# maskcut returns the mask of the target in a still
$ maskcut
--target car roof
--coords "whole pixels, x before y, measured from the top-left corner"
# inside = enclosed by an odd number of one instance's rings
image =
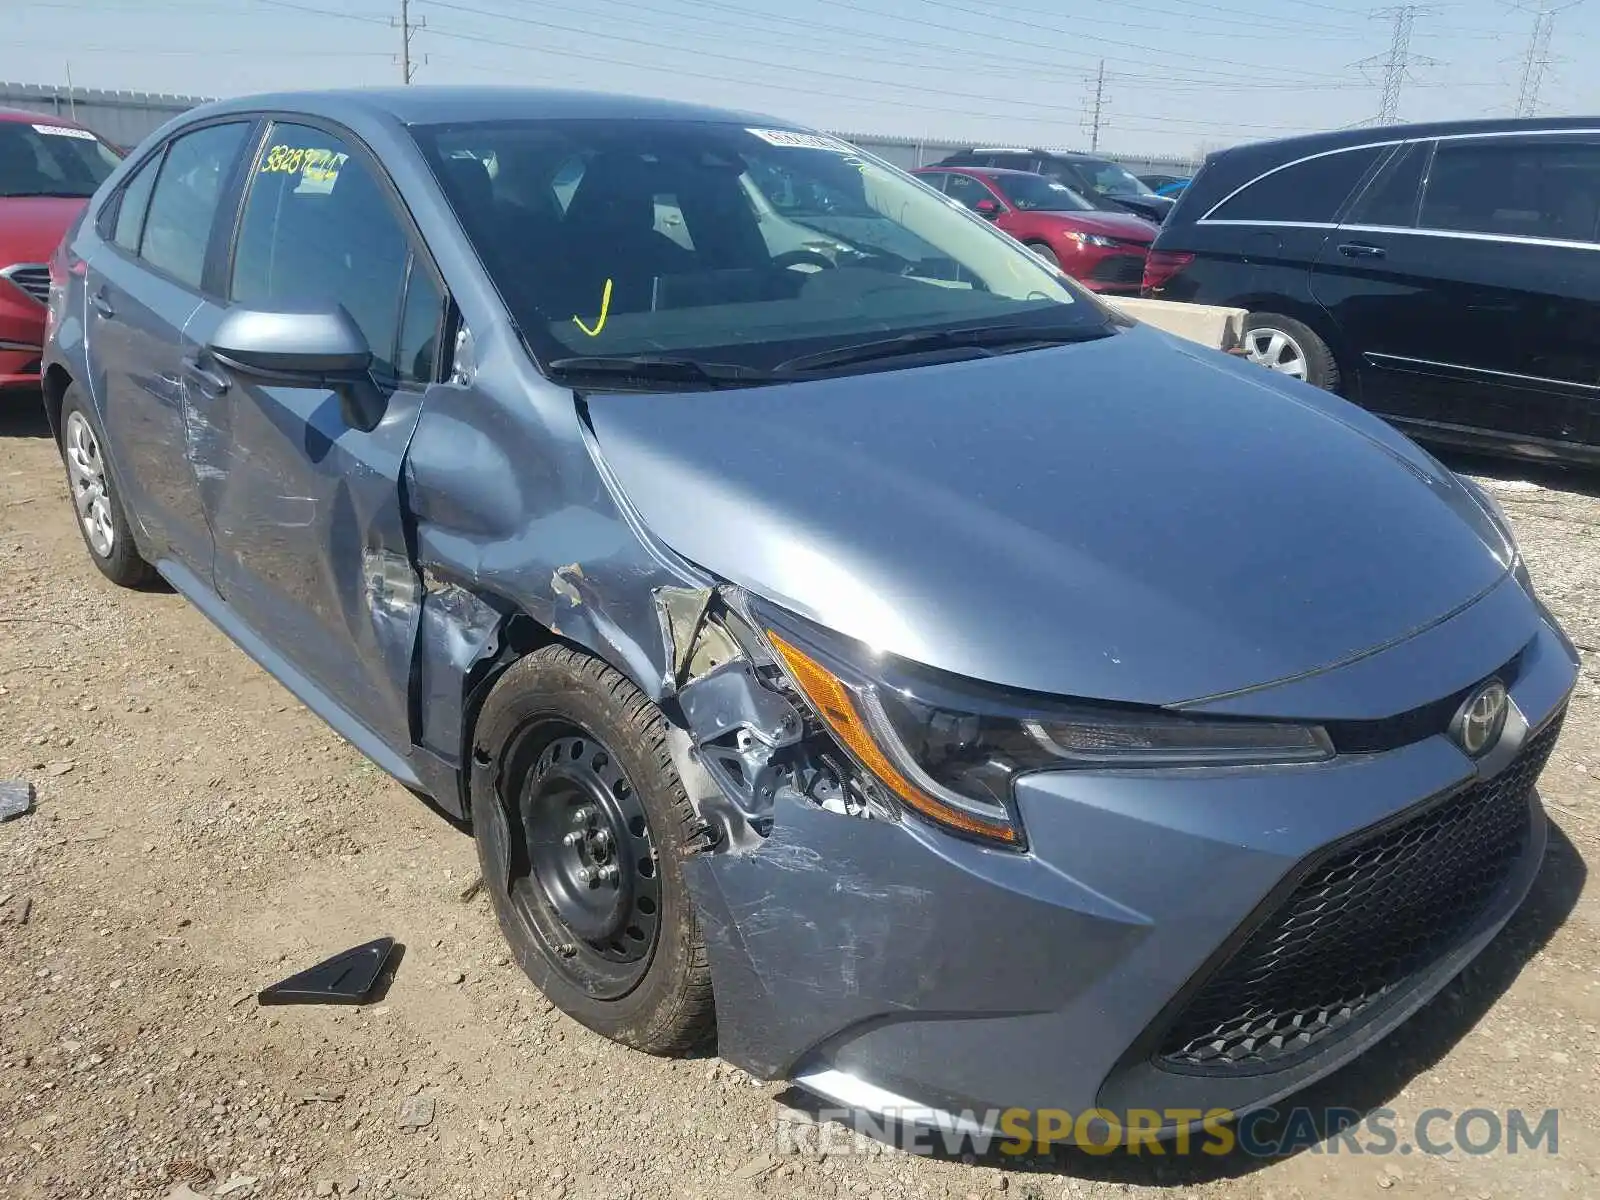
[[[488,120],[553,119],[659,120],[748,123],[789,130],[805,127],[763,115],[680,102],[609,93],[519,87],[419,85],[415,86],[266,93],[213,102],[187,115],[206,116],[233,112],[267,110],[301,112],[335,119],[382,116],[407,125],[465,123]]]
[[[1041,177],[1036,173],[1013,168],[995,168],[952,163],[950,164],[931,164],[916,169],[916,173],[939,171],[948,173],[957,172],[998,179],[1023,176]]]
[[[1600,129],[1600,118],[1575,116],[1544,118],[1506,118],[1446,121],[1357,128],[1249,143],[1215,152],[1212,158],[1225,159],[1237,154],[1256,154],[1266,151],[1278,151],[1286,160],[1322,151],[1354,146],[1451,136],[1513,133],[1538,130],[1583,129]]]
[[[15,123],[47,123],[76,128],[86,128],[76,121],[54,114],[4,107],[0,107],[0,122]]]

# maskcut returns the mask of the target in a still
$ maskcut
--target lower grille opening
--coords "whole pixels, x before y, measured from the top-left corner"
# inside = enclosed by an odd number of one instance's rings
[[[1527,798],[1560,733],[1560,715],[1530,740],[1517,758],[1494,778],[1469,786],[1401,823],[1386,827],[1314,864],[1280,907],[1273,911],[1186,1005],[1160,1043],[1155,1062],[1168,1069],[1212,1073],[1246,1073],[1279,1068],[1355,1026],[1375,1003],[1398,991],[1457,945],[1484,913],[1524,853],[1530,831]]]

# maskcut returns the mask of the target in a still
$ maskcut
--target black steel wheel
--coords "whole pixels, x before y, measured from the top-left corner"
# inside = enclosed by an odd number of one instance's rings
[[[552,720],[530,734],[544,745],[532,770],[527,774],[520,801],[523,846],[511,873],[511,897],[528,921],[544,935],[554,965],[574,983],[599,999],[614,999],[635,987],[649,967],[660,922],[661,883],[647,813],[615,756],[598,737],[569,724]]]
[[[697,849],[699,823],[671,760],[665,717],[629,680],[603,662],[564,645],[544,647],[509,667],[486,699],[475,728],[471,784],[472,818],[486,890],[519,965],[554,1004],[582,1023],[615,1040],[654,1053],[681,1053],[705,1043],[714,1023],[711,984],[704,943],[681,865]]]

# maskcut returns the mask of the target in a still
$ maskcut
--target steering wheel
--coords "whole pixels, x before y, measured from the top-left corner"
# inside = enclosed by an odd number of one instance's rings
[[[836,264],[826,256],[817,251],[801,248],[782,253],[773,257],[772,264],[775,269],[790,270],[807,266],[812,266],[820,270],[830,270],[835,268]]]

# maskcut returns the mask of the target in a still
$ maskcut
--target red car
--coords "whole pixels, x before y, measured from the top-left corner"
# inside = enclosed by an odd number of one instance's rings
[[[931,167],[912,172],[930,184],[998,226],[1095,292],[1139,294],[1145,261],[1159,226],[1123,210],[1108,211],[1059,182],[1034,173],[1004,169]]]
[[[120,155],[91,131],[55,116],[0,108],[0,390],[38,387],[50,281],[48,266],[51,255],[98,186],[118,164]]]

